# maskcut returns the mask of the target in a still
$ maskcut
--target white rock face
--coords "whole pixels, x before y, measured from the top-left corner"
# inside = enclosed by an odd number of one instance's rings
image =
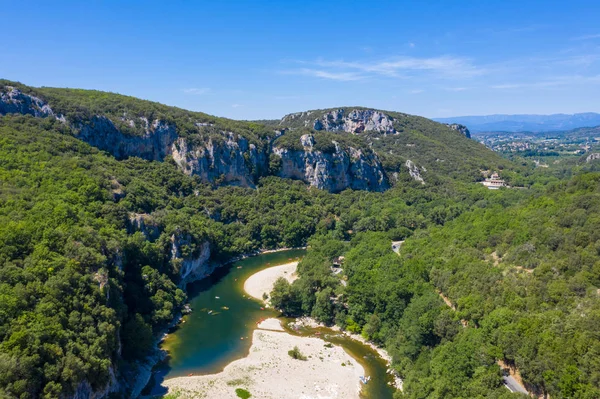
[[[291,122],[297,119],[302,119],[307,116],[309,116],[314,112],[312,111],[306,111],[302,112],[294,113],[284,116],[279,124],[283,124]]]
[[[34,96],[22,93],[21,91],[13,87],[6,87],[10,90],[0,93],[0,115],[11,113],[29,114],[38,117],[43,117],[54,116],[54,112],[49,105],[39,98]]]
[[[587,164],[588,163],[598,159],[600,159],[600,153],[593,153],[589,155],[588,155],[586,159]]]
[[[446,124],[448,127],[464,135],[465,137],[470,138],[471,138],[471,135],[469,130],[465,125],[453,123],[454,124]]]
[[[294,150],[277,147],[273,148],[273,153],[281,158],[281,169],[278,175],[281,177],[302,180],[315,187],[333,192],[338,192],[348,188],[375,191],[383,191],[389,187],[380,163],[376,155],[363,153],[361,149],[350,147],[344,149],[334,140],[335,151],[327,153],[314,149],[314,137],[308,133],[300,138],[303,151]]]
[[[415,181],[419,181],[423,184],[425,184],[424,180],[420,173],[419,169],[415,163],[410,160],[407,160],[405,164],[405,165],[408,169],[410,175]]]
[[[105,115],[97,115],[74,123],[71,127],[78,138],[121,159],[136,156],[147,160],[162,161],[168,156],[172,156],[179,168],[186,174],[199,176],[203,182],[220,185],[227,184],[254,188],[259,177],[267,175],[269,168],[269,159],[271,152],[282,158],[282,170],[280,176],[298,179],[319,188],[335,192],[348,188],[375,191],[382,191],[390,187],[377,156],[352,147],[343,149],[335,142],[335,152],[329,153],[314,150],[315,141],[312,135],[302,135],[301,142],[304,151],[292,151],[279,148],[269,149],[273,139],[261,143],[260,148],[243,137],[230,132],[221,131],[218,135],[202,140],[180,137],[175,125],[159,119],[150,120],[143,116],[131,115],[124,111],[117,124]],[[330,112],[319,119],[308,119],[307,123],[313,123],[315,130],[344,131],[356,134],[370,130],[386,133],[395,133],[392,119],[380,111],[355,109],[346,114],[344,109]],[[42,99],[23,93],[17,89],[9,87],[0,92],[0,114],[14,113],[29,114],[38,117],[54,117],[66,123],[68,119],[61,115],[56,115]],[[285,116],[284,120],[304,120],[311,117],[312,111]],[[285,133],[286,129],[275,132],[275,138]],[[196,126],[208,126],[212,124],[197,122]],[[135,129],[139,134],[131,134],[128,129]],[[124,124],[127,128],[121,129]]]
[[[160,228],[152,217],[153,216],[143,213],[133,213],[129,215],[129,225],[128,229],[130,233],[137,231],[142,232],[147,239],[152,240],[157,239],[160,235]]]
[[[118,392],[121,387],[117,381],[112,365],[109,369],[110,380],[106,386],[102,390],[94,391],[88,381],[83,381],[77,386],[73,395],[70,399],[100,399],[105,398],[109,396],[109,394]]]
[[[205,144],[191,148],[185,138],[179,138],[172,144],[171,153],[176,163],[183,172],[189,175],[198,175],[205,183],[218,181],[223,184],[237,185],[247,187],[255,187],[254,177],[259,171],[266,169],[267,157],[265,153],[258,150],[254,144],[249,144],[247,139],[228,132],[223,133],[225,137],[223,142],[216,142],[211,139]]]
[[[82,140],[98,148],[108,152],[117,158],[122,159],[132,156],[137,156],[144,159],[162,161],[171,151],[171,145],[177,137],[176,129],[174,125],[170,125],[163,121],[156,120],[147,127],[143,136],[136,136],[125,134],[118,129],[110,119],[104,116],[96,115],[90,120],[80,124],[76,128],[78,132],[77,136]]]
[[[337,131],[343,131],[356,134],[368,131],[375,131],[392,134],[397,133],[393,126],[393,119],[384,113],[374,110],[367,110],[355,109],[347,113],[344,109],[339,109],[326,114],[321,118],[314,120],[312,127],[316,130]]]
[[[181,285],[183,286],[189,282],[196,281],[208,276],[213,272],[217,265],[209,262],[210,254],[210,244],[206,241],[201,244],[197,255],[189,257],[183,257],[181,249],[182,245],[189,245],[191,242],[191,237],[187,236],[183,237],[173,234],[171,237],[171,256],[173,260],[179,260],[181,263],[179,274],[181,278]]]

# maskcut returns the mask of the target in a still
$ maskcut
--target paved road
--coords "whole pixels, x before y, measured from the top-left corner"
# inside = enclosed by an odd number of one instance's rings
[[[512,392],[517,392],[527,394],[529,393],[511,376],[503,376],[504,383],[507,388]]]
[[[512,392],[517,392],[527,394],[529,394],[527,390],[516,380],[512,376],[508,375],[509,376],[503,376],[504,385]],[[400,254],[400,248],[404,241],[396,241],[392,243],[392,248],[395,253]],[[454,310],[456,310],[448,298],[446,298],[440,291],[439,293],[440,296],[448,306]],[[464,320],[461,320],[462,326],[466,328],[468,323]],[[342,281],[343,284],[346,281]]]

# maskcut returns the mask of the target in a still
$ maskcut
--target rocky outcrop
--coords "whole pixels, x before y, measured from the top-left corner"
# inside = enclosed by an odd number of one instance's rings
[[[137,362],[129,373],[130,377],[125,380],[127,386],[122,388],[120,392],[127,392],[130,394],[122,397],[134,398],[138,398],[143,390],[149,382],[152,376],[152,370],[154,366],[165,359],[167,355],[166,351],[159,349],[157,344],[156,350],[149,356],[143,360]],[[172,325],[176,325],[175,321]]]
[[[382,112],[369,109],[355,109],[349,112],[343,109],[338,109],[327,113],[320,118],[314,120],[311,127],[318,131],[322,130],[335,132],[336,131],[343,131],[355,134],[361,133],[367,131],[375,131],[392,134],[397,133],[393,126],[393,119]]]
[[[7,86],[5,91],[0,93],[0,115],[13,113],[24,114],[28,114],[37,117],[46,117],[55,115],[49,105],[39,98],[34,96],[22,93],[21,91],[11,86]]]
[[[348,188],[375,191],[383,191],[389,187],[381,165],[376,155],[353,147],[342,148],[338,143],[334,141],[335,151],[328,153],[314,149],[314,136],[307,134],[302,136],[300,140],[303,150],[290,149],[277,147],[273,148],[273,153],[281,158],[281,168],[278,175],[282,177],[302,180],[315,187],[333,192],[338,192]]]
[[[101,399],[105,398],[110,397],[110,395],[120,391],[121,387],[117,381],[112,365],[109,369],[110,380],[104,388],[99,390],[94,390],[88,381],[84,381],[79,384],[76,388],[73,396],[70,396],[70,399]]]
[[[159,226],[156,222],[152,216],[144,213],[133,213],[129,215],[129,219],[128,232],[132,234],[137,231],[141,231],[148,240],[153,241],[157,239],[160,235],[161,231]]]
[[[191,147],[185,139],[179,138],[172,146],[172,157],[183,172],[189,175],[198,175],[205,182],[210,183],[214,182],[249,187],[255,187],[255,177],[267,168],[267,156],[265,152],[258,150],[256,146],[243,137],[227,132],[222,140],[208,139],[207,144]]]
[[[586,157],[586,163],[588,163],[598,159],[600,159],[600,153],[592,153]]]
[[[149,160],[162,161],[165,157],[171,153],[171,146],[178,136],[175,126],[160,120],[154,120],[148,127],[144,134],[140,136],[126,134],[119,130],[111,120],[104,116],[96,115],[88,121],[78,124],[75,128],[77,137],[95,147],[108,152],[117,158],[122,159],[134,156]]]
[[[405,164],[405,165],[408,169],[410,176],[416,181],[418,181],[425,185],[425,182],[422,176],[421,177],[420,171],[416,164],[410,160],[407,160]]]
[[[312,112],[314,111],[305,111],[303,112],[299,112],[286,115],[281,119],[280,124],[281,125],[285,125],[294,123],[297,120],[302,120],[314,113]]]
[[[471,138],[471,135],[469,130],[465,125],[453,123],[454,124],[446,124],[447,126],[453,130],[457,131],[465,136],[465,137],[470,138]]]
[[[188,256],[184,255],[183,246],[189,247],[193,241],[192,237],[188,235],[173,234],[171,237],[171,261],[177,265],[181,281],[180,285],[183,286],[189,282],[199,280],[211,274],[218,265],[209,261],[211,253],[210,248],[210,244],[206,241],[201,243],[196,251]]]
[[[133,156],[160,162],[170,155],[183,173],[199,176],[203,182],[220,185],[224,184],[253,187],[259,177],[265,175],[269,167],[269,159],[271,151],[283,159],[280,176],[299,179],[316,187],[335,192],[349,188],[361,190],[381,191],[388,188],[386,177],[376,155],[371,152],[352,147],[342,148],[335,142],[335,152],[315,151],[309,142],[303,143],[303,151],[289,150],[281,148],[270,149],[273,140],[286,133],[286,129],[276,131],[273,138],[264,138],[260,144],[250,143],[248,139],[240,135],[225,131],[218,131],[212,123],[194,123],[200,130],[197,136],[180,137],[176,124],[159,119],[150,120],[145,117],[124,112],[116,119],[97,114],[86,119],[79,119],[70,125],[75,136],[93,146],[108,152],[120,160]],[[314,119],[312,111],[286,116],[291,121],[308,124],[316,130],[357,133],[368,131],[395,133],[392,118],[382,112],[368,109],[337,109]],[[57,115],[43,99],[24,93],[14,87],[6,86],[0,89],[0,114],[15,113],[28,114],[38,117],[54,117],[66,123],[67,119],[61,115]],[[119,201],[125,194],[120,182],[110,181],[114,201]],[[134,229],[141,229],[149,237],[155,233],[146,229],[145,219],[136,216]],[[203,128],[211,128],[211,135],[204,135]]]
[[[172,144],[177,138],[176,127],[158,119],[151,122],[144,118],[140,118],[143,124],[145,119],[144,133],[140,136],[122,133],[108,117],[96,115],[87,120],[81,121],[72,126],[77,137],[93,146],[110,153],[118,159],[122,159],[135,156],[145,159],[162,161],[170,153]],[[37,117],[54,117],[59,120],[67,122],[63,115],[57,115],[47,103],[38,97],[24,93],[14,87],[6,86],[0,94],[0,115],[12,113],[27,114]],[[128,120],[128,125],[133,128],[132,124],[133,120]]]

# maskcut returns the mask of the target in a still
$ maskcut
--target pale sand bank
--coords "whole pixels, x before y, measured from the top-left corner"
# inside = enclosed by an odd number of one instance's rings
[[[272,290],[275,282],[280,276],[286,278],[290,283],[297,279],[297,275],[296,270],[298,262],[293,262],[288,264],[284,265],[267,268],[254,274],[246,280],[244,287],[245,291],[251,296],[262,300],[262,293],[265,292],[269,295]],[[388,366],[388,373],[392,374],[394,378],[394,386],[398,389],[402,390],[403,386],[403,382],[396,372],[390,368],[392,358],[386,350],[366,340],[360,335],[342,331],[339,326],[333,325],[330,329],[337,331],[372,348],[381,358],[385,360]],[[324,325],[309,317],[303,317],[290,324],[292,327],[297,326],[304,326],[312,328],[321,327],[325,327]],[[394,243],[399,247],[404,241]]]
[[[253,398],[276,399],[286,398],[293,399],[316,399],[359,398],[360,386],[359,376],[364,375],[364,368],[340,347],[329,345],[321,339],[295,336],[283,332],[255,330],[249,355],[226,366],[223,372],[212,375],[183,377],[166,380],[163,384],[172,392],[179,392],[181,398],[237,398],[235,390],[241,388],[248,390]],[[294,346],[298,347],[301,353],[307,357],[306,361],[294,359],[287,354]]]
[[[386,350],[367,340],[359,334],[351,333],[347,331],[342,331],[339,326],[335,325],[328,328],[341,334],[351,339],[358,341],[364,345],[368,346],[376,352],[382,359],[386,361],[388,368],[388,373],[391,374],[394,380],[394,385],[396,389],[402,390],[403,386],[403,381],[391,367],[392,358]],[[325,325],[310,317],[302,317],[289,324],[290,327],[306,327],[311,328],[326,327]]]
[[[259,323],[257,326],[258,329],[277,331],[285,331],[280,322],[280,321],[274,318],[269,318]]]
[[[254,274],[247,279],[244,284],[244,289],[246,293],[255,298],[263,301],[263,294],[266,293],[269,297],[275,282],[280,277],[284,277],[291,283],[297,278],[296,269],[298,262],[292,262],[287,264],[267,268]]]

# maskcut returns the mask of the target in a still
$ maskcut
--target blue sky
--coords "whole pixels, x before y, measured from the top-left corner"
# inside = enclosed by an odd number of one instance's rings
[[[290,112],[347,105],[361,105],[432,117],[502,113],[549,113],[600,112],[600,1],[457,1],[315,1],[311,0],[251,1],[0,1],[3,44],[0,54],[0,77],[36,86],[75,87],[113,91],[184,108],[239,119],[278,118]]]

